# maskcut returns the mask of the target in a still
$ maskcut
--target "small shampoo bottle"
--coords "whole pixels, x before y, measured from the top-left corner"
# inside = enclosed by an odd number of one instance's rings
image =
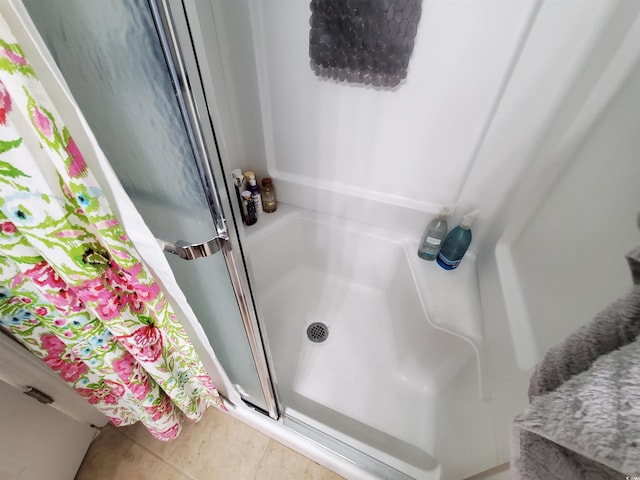
[[[249,184],[248,189],[251,193],[256,209],[256,213],[262,216],[263,212],[262,200],[259,187],[258,187],[256,179],[252,171],[248,181]]]
[[[426,228],[417,252],[418,256],[423,259],[429,261],[435,260],[444,240],[448,230],[447,218],[450,216],[450,211],[445,208],[428,224]]]

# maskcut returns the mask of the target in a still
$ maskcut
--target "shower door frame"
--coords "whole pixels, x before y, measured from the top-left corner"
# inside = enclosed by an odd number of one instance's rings
[[[206,198],[218,236],[198,247],[205,251],[204,256],[222,251],[248,340],[267,408],[266,412],[249,402],[250,406],[276,420],[280,418],[282,410],[277,391],[273,365],[264,328],[258,316],[249,280],[248,267],[241,246],[241,230],[237,228],[237,221],[241,218],[239,208],[230,201],[231,182],[225,174],[219,143],[215,133],[214,120],[218,115],[215,102],[207,97],[200,64],[189,19],[197,18],[196,6],[192,2],[180,0],[148,0],[154,19],[183,119],[194,150],[198,170]],[[175,249],[176,244],[164,244],[165,251],[180,255]]]

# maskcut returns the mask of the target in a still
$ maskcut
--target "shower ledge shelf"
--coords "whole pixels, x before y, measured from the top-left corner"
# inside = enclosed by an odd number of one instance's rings
[[[423,302],[423,306],[430,321],[435,325],[446,331],[463,337],[470,342],[479,350],[483,342],[481,306],[480,300],[478,278],[476,270],[476,257],[474,252],[468,251],[463,261],[457,269],[448,271],[438,266],[436,262],[428,262],[420,259],[416,252],[417,240],[404,244],[411,268]]]
[[[463,339],[473,347],[477,362],[480,395],[483,399],[487,398],[483,383],[484,364],[482,314],[475,252],[468,251],[458,269],[447,271],[438,266],[436,262],[430,262],[420,259],[416,253],[419,239],[400,233],[379,227],[360,223],[290,205],[279,203],[277,212],[260,215],[258,223],[244,229],[250,244],[278,228],[280,224],[294,217],[300,216],[338,227],[386,239],[402,246],[416,284],[423,309],[429,322],[436,328]]]

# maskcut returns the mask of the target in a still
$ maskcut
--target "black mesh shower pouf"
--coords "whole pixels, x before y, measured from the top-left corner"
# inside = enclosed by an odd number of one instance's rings
[[[407,70],[421,13],[421,0],[312,0],[309,5],[312,13],[310,19],[309,52],[311,60],[311,67],[318,76],[332,78],[336,80],[360,83],[377,86],[394,87],[407,76]]]

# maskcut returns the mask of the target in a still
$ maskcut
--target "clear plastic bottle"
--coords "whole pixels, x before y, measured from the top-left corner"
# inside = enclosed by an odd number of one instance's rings
[[[418,256],[423,259],[429,261],[435,260],[438,253],[439,252],[448,230],[447,218],[448,218],[450,214],[448,209],[443,209],[427,226],[424,233],[419,247],[417,251]]]
[[[262,187],[261,191],[263,210],[264,212],[269,213],[275,212],[277,208],[276,192],[271,178],[267,177],[262,179]]]
[[[444,242],[437,256],[437,262],[443,269],[450,270],[457,268],[466,252],[472,240],[472,234],[470,228],[479,212],[478,210],[474,210],[463,217],[459,226],[455,227],[446,237]]]

